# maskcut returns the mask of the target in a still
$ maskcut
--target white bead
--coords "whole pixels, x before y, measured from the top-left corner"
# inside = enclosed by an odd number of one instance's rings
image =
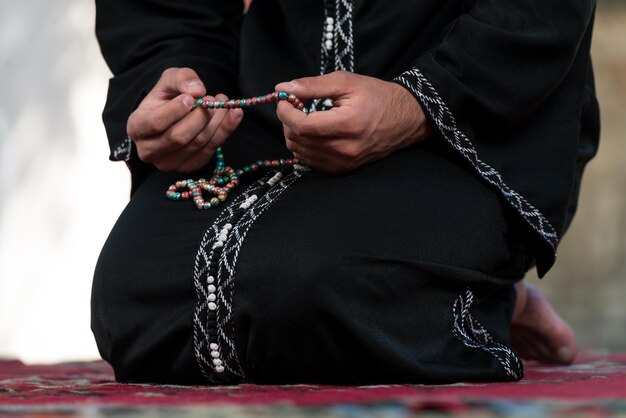
[[[334,19],[331,17],[327,17],[326,20],[326,24],[331,25],[334,23]]]
[[[212,361],[214,365],[219,366],[221,366],[223,363],[221,359],[213,359]]]
[[[224,243],[227,241],[227,235],[220,235],[218,238],[218,240]]]
[[[210,350],[214,351],[218,350],[219,347],[218,346],[216,343],[211,343],[209,346]]]
[[[228,230],[230,231],[233,227],[233,225],[229,223],[228,223],[224,225],[224,229]]]
[[[214,293],[210,293],[208,296],[208,300],[211,302],[214,302],[216,299],[216,295]]]
[[[218,358],[220,357],[220,353],[218,351],[214,350],[212,352],[211,350],[211,354],[210,352],[212,358]]]
[[[324,106],[327,107],[333,107],[333,104],[331,99],[325,99],[323,103]]]
[[[219,235],[226,235],[226,237],[229,233],[229,230],[228,230],[224,228],[220,231]]]
[[[222,366],[217,366],[219,367],[215,367],[217,368],[215,369],[217,373],[223,373],[225,370],[226,369]]]
[[[331,40],[327,40],[326,39],[325,44],[326,49],[332,49],[333,47],[333,41]]]
[[[211,284],[215,282],[215,278],[212,276],[208,276],[208,279],[207,280],[209,284]]]
[[[253,202],[254,201],[258,200],[258,196],[255,194],[251,196],[250,195],[250,200],[251,198]]]
[[[214,311],[217,309],[217,305],[214,303],[212,302],[208,304],[208,306],[209,310]]]
[[[220,241],[218,241],[214,244],[213,248],[215,249],[223,247],[224,243]]]
[[[332,32],[326,32],[325,34],[325,38],[328,40],[332,40],[334,36]]]
[[[216,286],[212,285],[209,285],[208,288],[209,293],[215,293],[216,289]]]
[[[326,31],[329,32],[333,32],[334,30],[334,25],[332,24],[328,24],[326,27]]]

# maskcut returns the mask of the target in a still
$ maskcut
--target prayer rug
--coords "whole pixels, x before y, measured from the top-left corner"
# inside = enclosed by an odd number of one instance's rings
[[[435,385],[389,385],[356,387],[311,385],[266,386],[246,385],[219,387],[134,384],[119,384],[114,381],[111,368],[105,362],[69,363],[54,365],[25,365],[16,361],[0,361],[0,416],[37,417],[227,417],[231,418],[246,417],[351,417],[476,417],[626,417],[626,353],[608,354],[596,352],[581,355],[573,366],[550,366],[526,363],[525,379],[515,383]]]

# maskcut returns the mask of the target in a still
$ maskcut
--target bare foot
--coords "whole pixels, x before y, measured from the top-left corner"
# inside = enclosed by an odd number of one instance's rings
[[[516,283],[517,299],[516,306],[511,325],[511,345],[523,358],[553,364],[571,364],[574,360],[578,351],[575,336],[572,329],[554,310],[547,299],[537,288],[523,282]]]

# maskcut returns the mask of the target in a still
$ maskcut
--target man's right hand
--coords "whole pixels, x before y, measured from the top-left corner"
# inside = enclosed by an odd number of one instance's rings
[[[208,163],[215,151],[240,124],[244,112],[240,109],[199,110],[191,112],[197,97],[204,97],[207,91],[194,70],[187,68],[168,68],[155,86],[130,116],[127,123],[127,133],[136,145],[139,158],[143,161],[154,164],[160,171],[175,171],[186,173],[196,171]],[[225,95],[219,94],[214,97],[208,96],[208,99],[228,100]]]

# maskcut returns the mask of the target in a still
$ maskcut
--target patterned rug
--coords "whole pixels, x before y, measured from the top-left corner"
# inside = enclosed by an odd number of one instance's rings
[[[574,365],[565,367],[526,364],[526,376],[521,382],[496,384],[461,384],[437,386],[399,385],[348,387],[309,385],[269,386],[246,385],[223,387],[122,384],[115,383],[110,367],[105,362],[73,363],[29,367],[17,361],[0,361],[0,416],[39,417],[264,417],[344,417],[349,418],[372,417],[528,417],[626,417],[626,353],[608,355],[595,352],[582,355]]]

